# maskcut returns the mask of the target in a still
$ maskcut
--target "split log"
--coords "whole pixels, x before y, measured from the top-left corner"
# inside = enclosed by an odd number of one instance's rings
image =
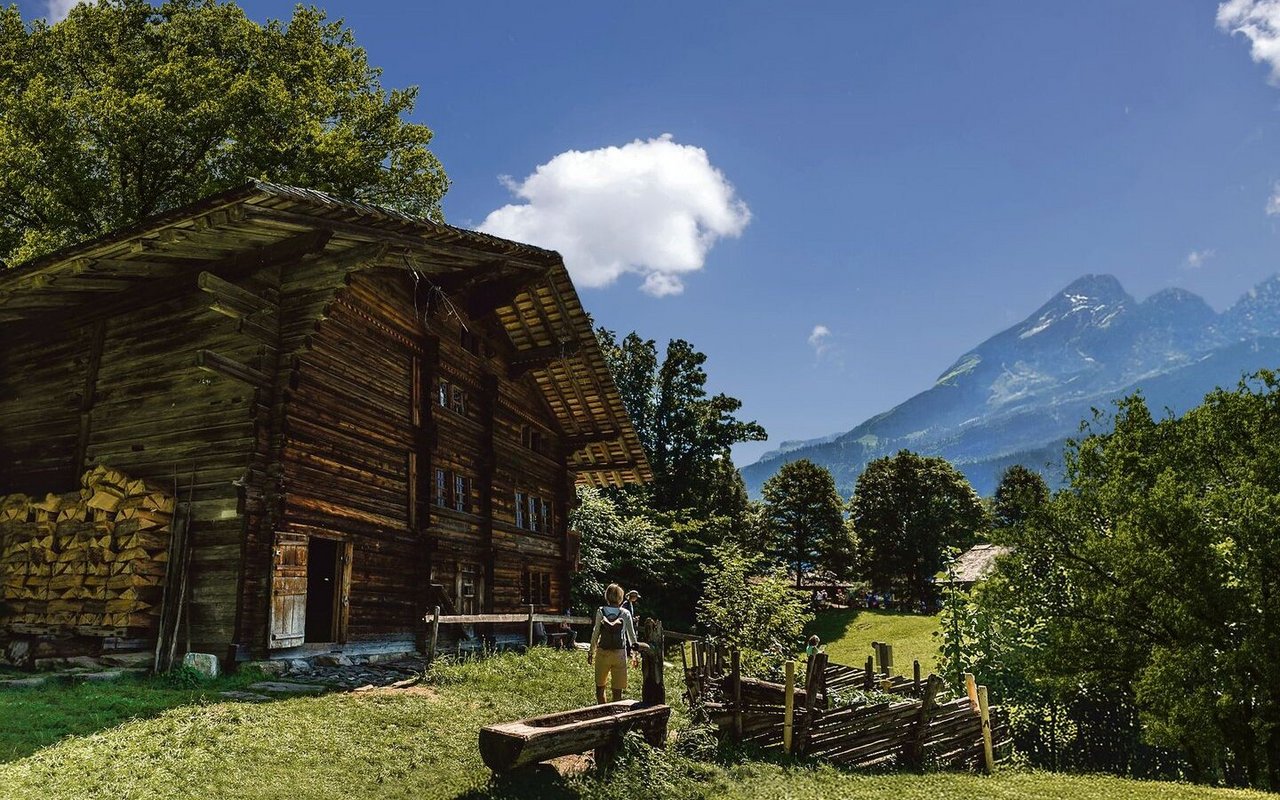
[[[671,708],[666,705],[644,706],[637,701],[621,701],[485,727],[479,733],[479,748],[485,764],[496,773],[566,755],[583,753],[588,750],[617,747],[626,731],[638,731],[654,747],[665,743]]]

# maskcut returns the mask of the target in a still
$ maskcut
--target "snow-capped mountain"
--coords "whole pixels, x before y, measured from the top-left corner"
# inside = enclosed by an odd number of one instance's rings
[[[1091,408],[1109,408],[1111,400],[1140,389],[1155,412],[1166,407],[1179,412],[1194,405],[1215,385],[1233,386],[1243,374],[1264,367],[1280,367],[1280,275],[1261,283],[1219,316],[1199,296],[1181,289],[1165,289],[1138,303],[1111,275],[1085,275],[1069,285],[1023,321],[999,333],[958,358],[929,389],[844,433],[802,442],[787,442],[741,471],[751,493],[757,494],[762,483],[785,462],[805,457],[830,467],[842,492],[848,494],[867,461],[905,449],[948,458],[967,474],[980,493],[991,493],[1002,468],[1018,461],[1057,479],[1063,439],[1077,433],[1081,421],[1091,417]]]

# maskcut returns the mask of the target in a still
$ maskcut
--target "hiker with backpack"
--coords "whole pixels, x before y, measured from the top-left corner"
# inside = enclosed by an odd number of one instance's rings
[[[605,687],[611,686],[613,702],[622,700],[627,684],[628,651],[635,652],[638,643],[631,614],[622,606],[624,596],[622,587],[616,584],[610,584],[605,591],[605,604],[596,611],[587,662],[595,666],[596,694],[597,704],[605,703]]]

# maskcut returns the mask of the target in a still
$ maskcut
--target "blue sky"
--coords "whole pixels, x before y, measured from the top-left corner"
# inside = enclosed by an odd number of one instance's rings
[[[335,0],[320,5],[349,23],[390,87],[418,84],[422,91],[416,117],[437,131],[435,148],[454,184],[444,206],[450,223],[578,237],[576,274],[585,305],[602,325],[659,339],[686,338],[708,354],[712,387],[743,399],[745,416],[762,422],[774,442],[842,431],[924,389],[966,349],[1027,315],[1071,280],[1087,272],[1112,272],[1139,299],[1170,285],[1195,290],[1219,310],[1277,269],[1278,215],[1267,210],[1280,176],[1280,90],[1268,83],[1271,55],[1280,61],[1278,0],[1234,0],[1224,12],[1255,35],[1232,34],[1215,23],[1219,3],[1163,0],[1057,3],[755,3],[358,3]],[[246,2],[254,19],[289,16],[291,2]],[[743,465],[770,445],[743,446],[734,455]],[[28,17],[45,11],[41,2],[23,2]],[[531,208],[489,216],[509,204]]]

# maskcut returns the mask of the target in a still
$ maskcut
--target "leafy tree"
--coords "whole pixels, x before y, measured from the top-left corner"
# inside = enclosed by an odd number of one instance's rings
[[[746,499],[729,454],[730,447],[740,442],[764,440],[767,434],[758,423],[740,421],[735,415],[743,403],[724,394],[707,395],[706,356],[684,340],[672,339],[660,361],[655,342],[631,333],[619,341],[613,332],[598,328],[597,337],[629,415],[638,433],[655,476],[651,498],[655,511],[699,510],[702,516],[724,513],[729,510],[708,505],[708,499],[718,502]],[[739,514],[744,508],[740,505],[732,511]]]
[[[605,588],[609,583],[618,582],[628,588],[641,587],[641,591],[656,586],[669,567],[669,542],[664,532],[642,516],[627,515],[618,508],[614,501],[597,489],[583,486],[578,492],[578,502],[571,515],[570,525],[581,537],[579,569],[572,577],[571,594],[573,605],[579,609],[590,609],[600,604]]]
[[[852,565],[853,541],[844,519],[844,505],[829,470],[805,458],[784,464],[763,486],[764,511],[772,551],[781,561],[794,567],[796,586],[800,586],[806,566],[835,573],[840,578]]]
[[[858,478],[850,505],[850,512],[863,549],[864,567],[873,586],[882,591],[901,589],[910,601],[932,599],[932,579],[944,566],[944,550],[949,547],[967,549],[988,523],[982,502],[962,474],[940,457],[926,457],[904,450],[894,456],[873,460]]]
[[[1005,528],[1023,524],[1033,511],[1043,506],[1049,500],[1049,488],[1041,475],[1021,465],[1015,464],[1006,469],[1003,473],[994,495],[992,505],[993,522],[996,527]]]
[[[77,6],[58,24],[24,23],[16,6],[0,10],[0,258],[14,264],[255,178],[301,185],[438,219],[448,180],[429,147],[431,129],[402,119],[413,110],[418,89],[386,90],[348,28],[316,8],[297,7],[288,23],[256,24],[237,5],[209,0],[170,0],[156,7],[143,0],[106,0]]]
[[[698,621],[703,628],[732,646],[761,653],[771,653],[779,657],[793,652],[812,616],[808,611],[803,597],[791,589],[786,574],[780,570],[770,571],[762,568],[760,562],[730,544],[715,549],[715,557],[707,566],[704,594],[698,605]]]
[[[991,598],[979,599],[985,613],[1006,617],[1024,676],[1064,703],[1076,703],[1081,696],[1104,697],[1131,715],[1113,724],[1116,731],[1139,731],[1146,743],[1181,752],[1190,778],[1280,789],[1280,536],[1280,379],[1265,370],[1233,391],[1216,390],[1181,418],[1154,419],[1138,394],[1120,401],[1109,432],[1091,434],[1068,449],[1068,486],[1020,526],[1001,532],[1016,551],[1000,563]]]

